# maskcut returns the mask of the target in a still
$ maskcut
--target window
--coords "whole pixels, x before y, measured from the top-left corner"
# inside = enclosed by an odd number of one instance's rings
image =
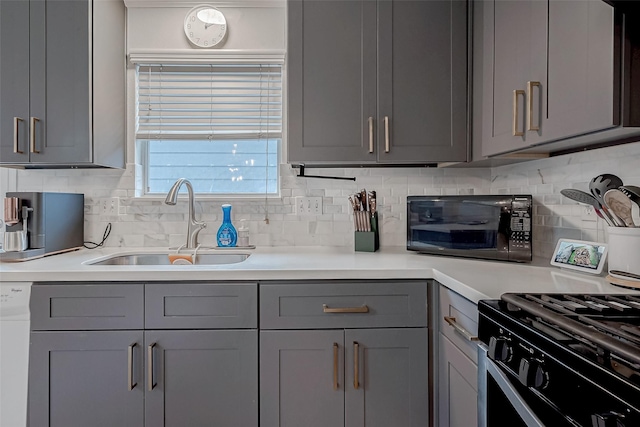
[[[196,193],[218,195],[261,195],[278,194],[278,175],[279,153],[282,135],[282,81],[280,64],[184,64],[176,65],[138,64],[137,68],[136,139],[144,168],[145,194],[166,194],[176,180],[183,177],[190,180]]]

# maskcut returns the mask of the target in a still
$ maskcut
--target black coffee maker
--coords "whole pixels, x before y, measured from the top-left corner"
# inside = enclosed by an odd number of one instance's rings
[[[0,254],[0,260],[7,261],[21,261],[77,249],[83,246],[84,240],[84,195],[72,193],[28,192],[8,192],[4,201],[4,220],[6,228],[3,248],[4,252]]]

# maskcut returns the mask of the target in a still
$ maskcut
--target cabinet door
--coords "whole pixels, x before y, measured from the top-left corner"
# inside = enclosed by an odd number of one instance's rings
[[[477,412],[477,365],[440,332],[439,335],[439,362],[438,385],[439,389],[438,396],[438,427],[474,427],[478,425]]]
[[[516,150],[542,141],[538,131],[527,131],[527,109],[530,105],[527,95],[527,82],[538,82],[541,86],[534,86],[534,95],[532,101],[539,100],[542,93],[546,92],[547,19],[548,5],[546,1],[501,1],[490,0],[483,3],[484,8],[483,85],[483,129],[482,156],[488,156]],[[545,109],[538,101],[531,104],[533,127],[535,127],[537,113]],[[520,91],[514,98],[515,90]]]
[[[376,114],[376,3],[368,0],[345,0],[337,1],[315,0],[306,1],[292,0],[288,2],[288,146],[289,162],[315,162],[374,163],[376,159],[375,148],[370,146],[369,119],[373,126]]]
[[[258,375],[257,330],[220,330],[164,331],[145,331],[145,355],[146,359],[145,380],[145,425],[151,427],[169,427],[232,426],[258,427]]]
[[[427,328],[405,328],[403,329],[354,329],[345,331],[345,418],[347,427],[423,427],[428,425],[428,357],[427,348],[428,332]]]
[[[544,93],[548,97],[542,123],[542,136],[548,141],[601,130],[613,127],[614,101],[614,34],[613,7],[601,0],[569,1],[551,0],[549,6],[548,90]]]
[[[31,426],[48,427],[111,427],[115,426],[140,427],[144,421],[144,394],[142,368],[142,331],[91,331],[87,332],[32,332],[29,358],[29,420]]]
[[[29,108],[29,2],[20,0],[1,0],[0,5],[0,158],[0,163],[26,163],[29,159],[28,134]]]
[[[467,2],[456,0],[400,0],[388,1],[378,1],[379,13],[379,40],[378,135],[378,160],[383,163],[403,163],[461,161],[467,160]]]
[[[307,330],[303,331],[260,331],[260,427],[335,427],[344,426],[344,391],[347,384],[344,384],[344,351],[343,342],[345,333],[341,330]]]
[[[91,74],[90,57],[91,53],[90,30],[92,2],[67,0],[59,1],[31,1],[30,37],[30,117],[38,119],[32,123],[35,142],[30,158],[31,163],[71,163],[91,160],[91,131],[90,126],[91,104],[90,78]]]

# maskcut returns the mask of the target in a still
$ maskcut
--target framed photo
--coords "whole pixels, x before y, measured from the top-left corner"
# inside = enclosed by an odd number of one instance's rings
[[[603,243],[563,239],[559,239],[550,263],[555,266],[569,269],[578,270],[586,273],[597,274],[601,273],[605,262],[608,250],[608,246]]]

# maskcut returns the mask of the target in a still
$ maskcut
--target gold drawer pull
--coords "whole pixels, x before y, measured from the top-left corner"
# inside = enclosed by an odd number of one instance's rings
[[[354,347],[354,389],[358,390],[359,386],[359,344],[356,342],[353,343]]]
[[[527,95],[528,99],[527,118],[527,131],[540,131],[539,120],[538,125],[534,126],[533,123],[533,88],[538,86],[538,91],[540,92],[541,88],[540,82],[534,81],[527,81]],[[541,93],[540,98],[542,97]]]
[[[465,329],[458,324],[455,317],[444,316],[444,320],[451,326],[453,327],[455,331],[462,335],[463,337],[469,341],[477,341],[479,340],[478,336],[474,336]]]
[[[31,117],[30,134],[30,152],[36,154],[40,153],[40,151],[36,149],[36,123],[41,121],[39,118],[35,117]]]
[[[361,307],[347,307],[331,308],[329,307],[325,304],[323,304],[323,312],[326,313],[368,313],[370,308],[366,305],[362,305]]]
[[[334,391],[339,389],[338,375],[339,357],[338,359],[339,351],[339,347],[337,343],[333,343],[333,387]]]
[[[374,126],[373,117],[369,117],[368,120],[369,141],[369,153],[373,153],[374,151]]]
[[[525,96],[525,90],[514,90],[513,93],[513,136],[524,136],[524,128],[522,131],[518,130],[519,127],[518,122],[518,118],[520,114],[518,106],[518,96],[520,95]]]
[[[385,147],[385,153],[389,153],[390,151],[390,140],[389,121],[389,117],[385,115],[384,120],[384,127]]]
[[[148,346],[147,357],[147,365],[148,387],[148,391],[153,391],[157,383],[154,378],[155,369],[154,362],[154,349],[157,343],[153,343]]]
[[[131,391],[137,386],[137,382],[134,382],[134,347],[136,347],[137,343],[132,343],[128,348],[128,390]]]
[[[14,153],[20,154],[24,154],[24,152],[23,151],[19,149],[19,123],[24,121],[25,120],[19,117],[14,117]]]

